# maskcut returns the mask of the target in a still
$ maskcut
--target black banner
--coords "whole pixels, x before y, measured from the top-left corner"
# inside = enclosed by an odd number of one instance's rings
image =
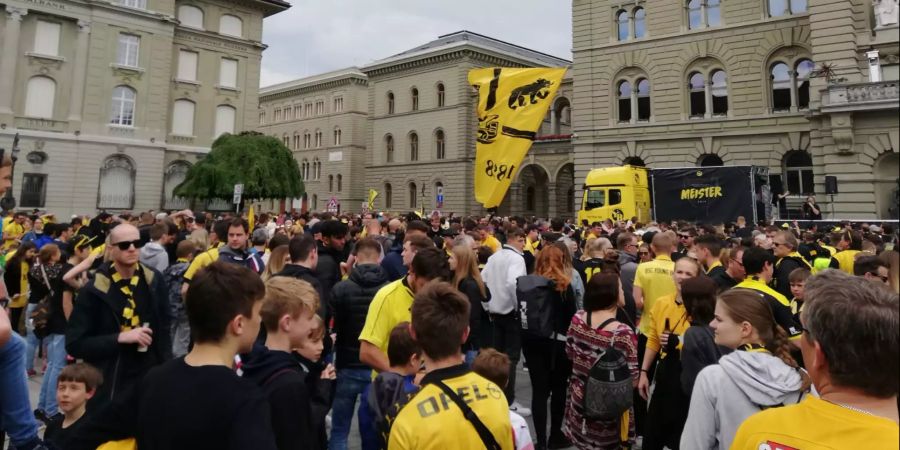
[[[751,166],[739,166],[737,167],[711,167],[664,169],[652,169],[651,174],[653,181],[653,196],[655,217],[658,222],[677,220],[702,223],[721,223],[735,221],[738,216],[743,216],[751,223],[754,216],[754,198],[751,182]]]

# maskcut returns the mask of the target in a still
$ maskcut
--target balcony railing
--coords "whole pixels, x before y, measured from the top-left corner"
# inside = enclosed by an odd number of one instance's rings
[[[876,110],[900,108],[900,90],[898,81],[883,81],[881,82],[832,85],[822,92],[822,112]]]

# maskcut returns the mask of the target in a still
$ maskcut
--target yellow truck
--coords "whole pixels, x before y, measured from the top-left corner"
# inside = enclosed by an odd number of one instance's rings
[[[587,175],[584,183],[581,209],[578,214],[579,222],[601,222],[608,219],[615,221],[636,218],[637,222],[684,220],[693,222],[722,223],[735,220],[740,215],[755,224],[758,215],[762,217],[757,202],[761,190],[767,189],[768,169],[764,167],[749,166],[690,167],[649,169],[642,167],[626,165],[593,169]]]

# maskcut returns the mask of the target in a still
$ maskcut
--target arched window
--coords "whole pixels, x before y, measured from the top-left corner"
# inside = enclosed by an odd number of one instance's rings
[[[419,142],[418,137],[416,133],[411,133],[409,137],[410,147],[410,161],[418,161],[419,151]]]
[[[298,132],[294,132],[292,146],[292,150],[296,150],[300,149],[301,136]]]
[[[181,5],[178,10],[178,19],[182,26],[190,27],[199,29],[203,29],[204,15],[203,11],[197,7],[189,5]]]
[[[307,180],[309,179],[310,171],[310,165],[309,161],[305,158],[302,160],[301,167],[301,171],[303,180]]]
[[[136,91],[132,88],[128,86],[117,86],[113,91],[112,99],[110,124],[129,127],[134,125],[134,118]]]
[[[626,10],[621,10],[616,14],[617,30],[617,37],[619,41],[623,41],[628,40],[630,33],[630,19],[629,14]]]
[[[435,134],[436,159],[440,160],[445,159],[446,155],[445,150],[445,136],[443,130],[438,129]]]
[[[727,75],[724,70],[717,70],[711,73],[711,87],[710,91],[712,99],[712,112],[714,116],[722,116],[727,115],[728,109]]]
[[[705,117],[706,111],[706,85],[704,76],[701,73],[695,72],[689,76],[690,113],[690,118],[700,118]]]
[[[409,207],[414,209],[418,202],[417,194],[417,187],[415,182],[411,182],[408,187],[409,193],[408,191],[409,199]]]
[[[130,159],[119,154],[106,158],[100,169],[100,176],[97,209],[117,210],[132,209],[134,202],[134,189],[135,169]]]
[[[333,190],[334,175],[329,175],[328,178],[328,192],[332,192]]]
[[[165,195],[163,209],[174,210],[182,210],[189,207],[189,199],[182,197],[178,197],[174,195],[174,189],[185,180],[190,166],[186,161],[176,161],[169,165],[165,172],[164,187]]]
[[[342,190],[342,175],[340,174],[339,173],[336,177],[337,185],[337,192],[341,192]]]
[[[535,186],[528,186],[525,193],[526,201],[526,211],[534,211],[536,204]]]
[[[394,138],[390,135],[385,136],[386,156],[386,162],[390,163],[394,162]]]
[[[794,195],[805,195],[814,192],[814,185],[813,164],[811,156],[807,151],[799,150],[795,150],[785,154],[783,161],[785,178],[787,181],[787,191]]]
[[[634,10],[634,38],[643,38],[646,34],[646,13],[644,9],[639,7]]]
[[[243,37],[242,26],[242,20],[236,16],[228,14],[221,16],[219,26],[219,33],[225,35],[239,37]]]
[[[419,93],[417,88],[412,88],[411,91],[411,110],[416,112],[419,108]]]
[[[441,107],[445,106],[445,87],[443,83],[437,85],[437,107]]]
[[[627,81],[620,81],[617,89],[618,93],[618,123],[630,123],[632,118],[632,107],[631,109],[632,91],[631,84]]]
[[[312,199],[311,209],[314,211],[318,210],[317,209],[318,201],[318,196],[317,194],[313,194]]]
[[[39,118],[52,119],[53,117],[55,103],[56,83],[53,79],[43,76],[34,76],[27,82],[25,108],[24,115],[28,117]]]
[[[791,90],[790,69],[787,64],[779,62],[773,65],[771,71],[772,95],[772,105],[773,111],[789,111],[791,106]]]
[[[340,128],[335,128],[334,133],[334,145],[336,146],[340,146],[341,144],[342,136],[342,132]]]
[[[321,130],[316,130],[315,135],[315,147],[317,148],[321,148],[323,144],[323,140],[322,137],[323,135]]]
[[[646,167],[646,165],[643,159],[639,157],[635,156],[630,156],[632,157],[628,157],[623,161],[623,165],[630,165],[638,167]]]
[[[393,93],[388,91],[387,96],[387,114],[394,114],[395,112],[395,98]]]
[[[721,22],[720,5],[720,0],[689,0],[687,4],[687,19],[688,29],[699,29],[707,27],[712,27],[719,26]]]
[[[384,185],[384,199],[385,209],[392,209],[392,186],[389,182]]]
[[[698,159],[698,165],[702,167],[708,167],[723,166],[724,164],[723,160],[718,155],[712,154],[703,154]]]
[[[172,134],[182,136],[194,136],[194,127],[195,105],[193,101],[185,99],[179,99],[174,102],[172,125]]]
[[[307,149],[311,148],[312,138],[311,139],[311,134],[308,130],[304,130],[304,148]]]
[[[796,14],[806,12],[808,7],[808,3],[807,0],[768,0],[769,17],[777,17],[792,14]]]
[[[798,109],[805,109],[809,108],[810,98],[810,75],[815,69],[815,64],[810,60],[804,59],[797,62],[795,71]]]
[[[651,113],[650,96],[650,82],[646,79],[642,79],[637,82],[636,98],[637,96],[637,120],[641,122],[650,120]]]
[[[214,137],[215,139],[225,133],[234,134],[235,130],[236,110],[233,106],[227,105],[219,105],[216,110],[215,128]],[[290,139],[285,135],[285,146],[290,147]]]

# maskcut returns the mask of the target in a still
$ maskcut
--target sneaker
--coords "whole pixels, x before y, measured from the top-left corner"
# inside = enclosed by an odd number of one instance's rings
[[[532,412],[530,409],[525,407],[516,401],[515,401],[509,406],[509,410],[518,414],[521,416],[526,417],[531,416]]]

